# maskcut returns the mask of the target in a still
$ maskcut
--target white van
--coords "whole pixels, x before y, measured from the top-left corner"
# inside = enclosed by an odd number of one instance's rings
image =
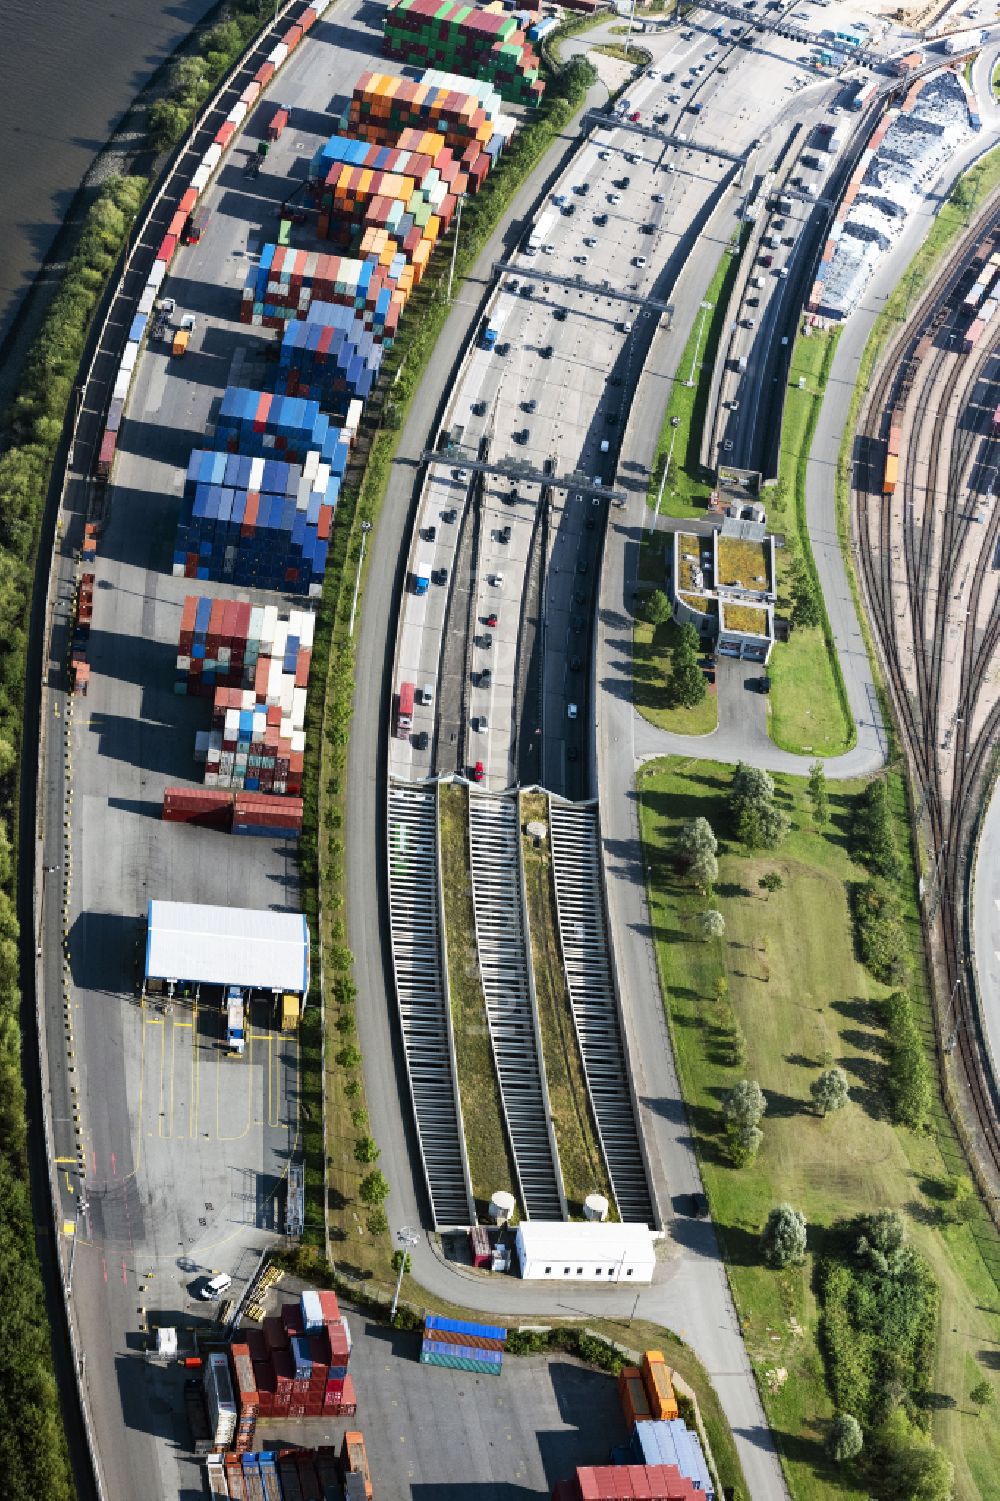
[[[200,1295],[203,1300],[210,1301],[216,1300],[229,1290],[232,1285],[232,1277],[228,1274],[222,1273],[215,1276],[205,1284]]]
[[[434,687],[432,683],[427,683],[421,688],[422,702],[425,706],[432,706],[434,699]]]

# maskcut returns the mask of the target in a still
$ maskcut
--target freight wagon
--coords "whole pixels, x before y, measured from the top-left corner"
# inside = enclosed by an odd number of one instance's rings
[[[897,487],[899,459],[896,454],[887,454],[885,464],[883,486],[883,494],[892,495]]]

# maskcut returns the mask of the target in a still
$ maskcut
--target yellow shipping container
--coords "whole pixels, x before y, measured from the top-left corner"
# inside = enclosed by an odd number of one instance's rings
[[[644,1352],[642,1364],[643,1381],[653,1417],[658,1420],[670,1420],[679,1417],[678,1405],[669,1371],[661,1351],[652,1350]]]

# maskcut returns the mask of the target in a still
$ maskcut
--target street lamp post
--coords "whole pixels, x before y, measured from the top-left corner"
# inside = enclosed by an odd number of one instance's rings
[[[361,545],[356,575],[349,626],[349,637],[353,636],[360,584],[367,536],[373,525],[370,521],[363,521],[361,525]]]
[[[685,383],[686,387],[691,388],[695,385],[694,377],[706,316],[713,305],[709,302],[703,300],[700,305],[701,309],[701,317],[689,376]]]
[[[463,206],[464,202],[464,195],[460,195],[458,200],[455,231],[453,241],[446,300],[450,303],[455,269]]]
[[[418,1243],[419,1237],[409,1226],[402,1226],[396,1233],[396,1240],[401,1249],[397,1281],[390,1312],[390,1322],[393,1322],[396,1314],[402,1281],[406,1265],[408,1249]]]
[[[676,436],[676,432],[679,425],[679,417],[674,416],[671,420],[672,429],[669,447],[658,491],[655,513],[658,518],[664,489],[671,462]]]

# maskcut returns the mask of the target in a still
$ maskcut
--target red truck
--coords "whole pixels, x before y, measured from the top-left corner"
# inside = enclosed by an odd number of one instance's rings
[[[273,116],[267,128],[267,139],[272,142],[278,140],[288,122],[289,114],[287,107],[278,107]]]

